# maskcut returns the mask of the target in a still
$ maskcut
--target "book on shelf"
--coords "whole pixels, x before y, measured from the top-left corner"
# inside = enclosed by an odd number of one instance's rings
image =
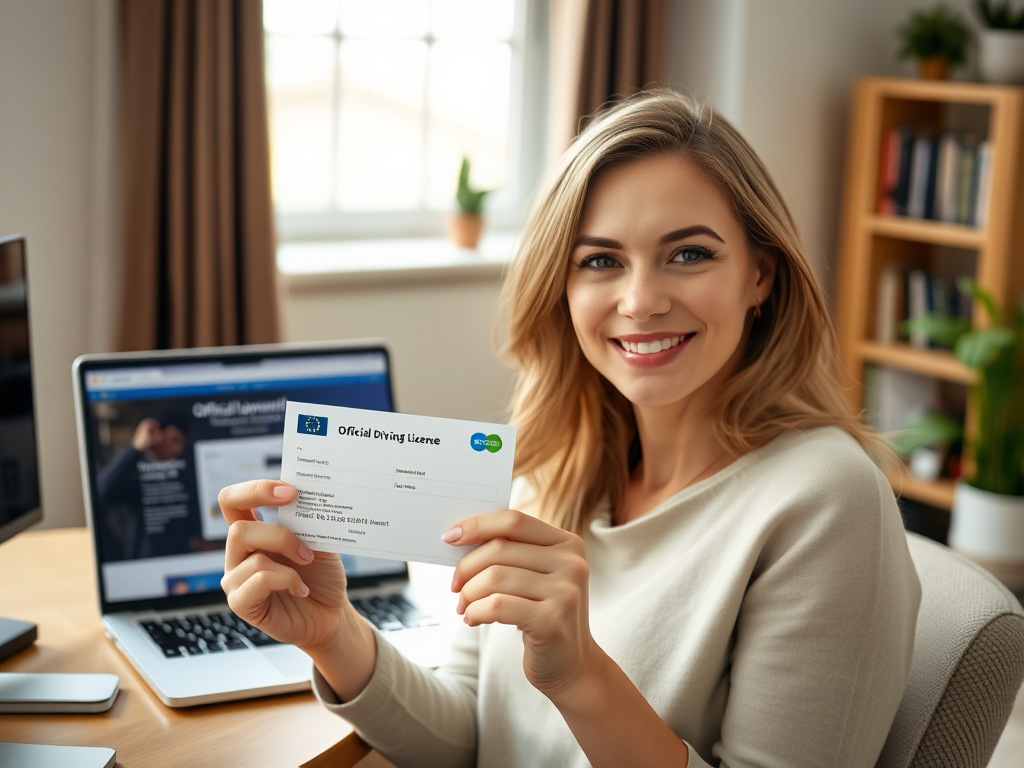
[[[865,367],[864,384],[864,419],[867,424],[882,433],[893,433],[898,432],[920,415],[936,408],[941,400],[939,382],[935,379],[888,366],[869,365]]]
[[[900,336],[899,327],[900,319],[903,315],[903,274],[901,268],[896,265],[889,264],[884,267],[880,275],[876,302],[876,340],[885,344],[892,344],[897,342]]]
[[[956,197],[958,161],[961,147],[959,139],[955,134],[947,133],[941,138],[937,171],[938,181],[935,192],[935,219],[947,223],[956,223],[957,213]]]
[[[972,135],[949,132],[940,133],[903,126],[890,129],[883,138],[878,188],[877,213],[887,216],[898,216],[978,227],[983,227],[987,214],[992,164],[992,145],[988,140],[979,143]]]
[[[951,317],[971,317],[973,306],[970,297],[960,292],[952,278],[930,274],[920,269],[908,270],[896,264],[886,264],[879,273],[875,311],[875,340],[884,344],[892,344],[904,339],[917,349],[936,348],[935,344],[919,333],[907,334],[900,328],[906,319],[922,317],[929,314],[939,314]]]
[[[986,223],[991,191],[991,182],[993,155],[992,143],[986,140],[979,145],[977,162],[978,166],[974,206],[974,225],[982,229]]]
[[[908,318],[916,320],[923,318],[929,313],[929,285],[928,276],[921,270],[911,270],[907,276],[908,290]],[[909,337],[910,345],[918,349],[924,349],[928,347],[928,338],[921,329],[910,331]]]

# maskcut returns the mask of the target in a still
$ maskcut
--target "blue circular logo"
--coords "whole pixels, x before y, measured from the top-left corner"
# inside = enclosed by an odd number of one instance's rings
[[[491,453],[496,453],[502,448],[502,442],[500,438],[497,434],[486,435],[478,432],[471,436],[471,447],[476,451],[480,452],[485,450]]]

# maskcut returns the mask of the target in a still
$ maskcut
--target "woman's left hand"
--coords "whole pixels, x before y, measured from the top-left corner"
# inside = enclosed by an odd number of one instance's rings
[[[528,681],[551,699],[566,692],[598,663],[602,653],[591,635],[589,621],[588,590],[589,571],[582,538],[515,510],[504,510],[469,518],[451,529],[443,538],[455,546],[480,545],[461,558],[456,568],[451,591],[461,593],[457,610],[469,626],[493,623],[513,625],[523,631],[524,669]]]

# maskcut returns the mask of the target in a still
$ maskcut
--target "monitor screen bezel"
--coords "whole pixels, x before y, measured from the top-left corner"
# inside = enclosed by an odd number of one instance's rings
[[[393,411],[395,404],[390,350],[384,342],[377,340],[358,340],[346,342],[292,343],[134,353],[119,353],[104,355],[84,355],[73,363],[79,449],[87,518],[94,546],[97,590],[102,613],[148,611],[173,611],[226,602],[226,596],[219,590],[176,596],[155,597],[125,601],[107,601],[102,571],[102,546],[100,533],[95,524],[93,510],[97,508],[96,488],[90,477],[92,458],[93,433],[86,394],[86,376],[90,371],[157,365],[169,365],[214,362],[243,363],[292,357],[351,355],[381,352],[384,356],[389,399]],[[408,579],[408,566],[404,563],[395,573],[348,578],[348,588],[375,586],[384,583]]]
[[[0,525],[0,543],[4,542],[42,520],[41,464],[39,458],[39,444],[35,406],[37,402],[35,376],[33,376],[31,347],[32,343],[31,322],[28,310],[28,265],[26,241],[23,235],[0,236],[0,249],[13,247],[18,250],[21,258],[26,294],[26,304],[25,315],[29,344],[29,366],[31,381],[33,409],[33,440],[36,457],[36,474],[38,486],[37,495],[40,501],[39,505]]]

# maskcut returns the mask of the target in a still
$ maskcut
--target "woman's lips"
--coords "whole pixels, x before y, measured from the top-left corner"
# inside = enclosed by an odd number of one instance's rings
[[[696,336],[695,332],[677,335],[653,334],[635,334],[609,339],[610,343],[630,366],[642,368],[656,367],[668,363],[681,353],[684,347]],[[653,346],[661,346],[660,351],[654,352],[648,351]],[[675,342],[666,348],[664,345],[666,341]]]

